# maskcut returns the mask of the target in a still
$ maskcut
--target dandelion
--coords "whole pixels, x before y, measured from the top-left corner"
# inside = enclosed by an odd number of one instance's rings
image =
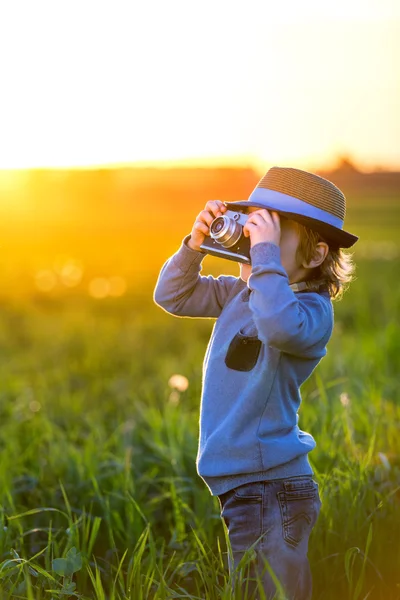
[[[168,384],[171,388],[174,388],[180,392],[181,392],[185,391],[188,387],[189,383],[188,379],[184,376],[179,374],[175,374],[170,377]]]
[[[32,412],[37,412],[41,409],[41,405],[40,402],[36,401],[37,400],[33,400],[29,403],[29,407]]]
[[[345,407],[349,406],[350,402],[350,400],[349,395],[345,392],[340,394],[340,400],[341,404]]]

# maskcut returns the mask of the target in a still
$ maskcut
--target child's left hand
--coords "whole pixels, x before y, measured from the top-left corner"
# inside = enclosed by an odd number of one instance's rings
[[[279,214],[275,211],[269,211],[266,209],[262,209],[251,212],[248,219],[243,227],[243,232],[246,237],[250,236],[250,243],[251,247],[260,242],[272,242],[279,246],[281,236],[280,219]]]

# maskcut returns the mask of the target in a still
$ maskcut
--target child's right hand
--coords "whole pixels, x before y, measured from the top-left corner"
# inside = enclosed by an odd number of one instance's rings
[[[210,200],[205,204],[205,209],[200,212],[196,218],[191,232],[191,236],[187,243],[189,247],[200,252],[200,246],[203,242],[206,236],[209,235],[209,226],[214,219],[218,216],[222,216],[227,211],[227,207],[219,200]]]

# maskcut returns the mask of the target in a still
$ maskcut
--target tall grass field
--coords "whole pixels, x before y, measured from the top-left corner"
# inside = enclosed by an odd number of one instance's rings
[[[172,233],[158,221],[156,253],[150,227],[149,237],[132,259],[140,263],[140,276],[123,275],[127,285],[122,294],[101,294],[101,284],[87,281],[60,294],[44,284],[20,294],[1,293],[0,344],[0,598],[131,600],[185,598],[207,600],[247,599],[239,587],[232,591],[228,573],[228,539],[217,501],[196,473],[196,461],[202,361],[215,319],[176,318],[154,304],[152,296],[160,268],[178,246],[205,202],[191,207]],[[400,197],[378,197],[355,201],[348,209],[345,228],[361,237],[352,250],[357,274],[342,300],[334,303],[335,327],[326,356],[302,388],[299,427],[312,434],[318,445],[309,455],[320,490],[322,508],[308,545],[315,600],[399,600],[400,592]],[[238,264],[206,256],[201,274],[239,274]],[[4,282],[8,258],[3,253],[1,266]],[[154,246],[151,262],[145,249]]]

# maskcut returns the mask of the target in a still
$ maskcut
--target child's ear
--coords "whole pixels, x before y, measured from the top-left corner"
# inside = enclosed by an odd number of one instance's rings
[[[319,266],[325,259],[329,251],[329,245],[325,242],[322,241],[317,243],[314,253],[313,258],[309,262],[303,261],[301,266],[308,268],[314,268]]]

